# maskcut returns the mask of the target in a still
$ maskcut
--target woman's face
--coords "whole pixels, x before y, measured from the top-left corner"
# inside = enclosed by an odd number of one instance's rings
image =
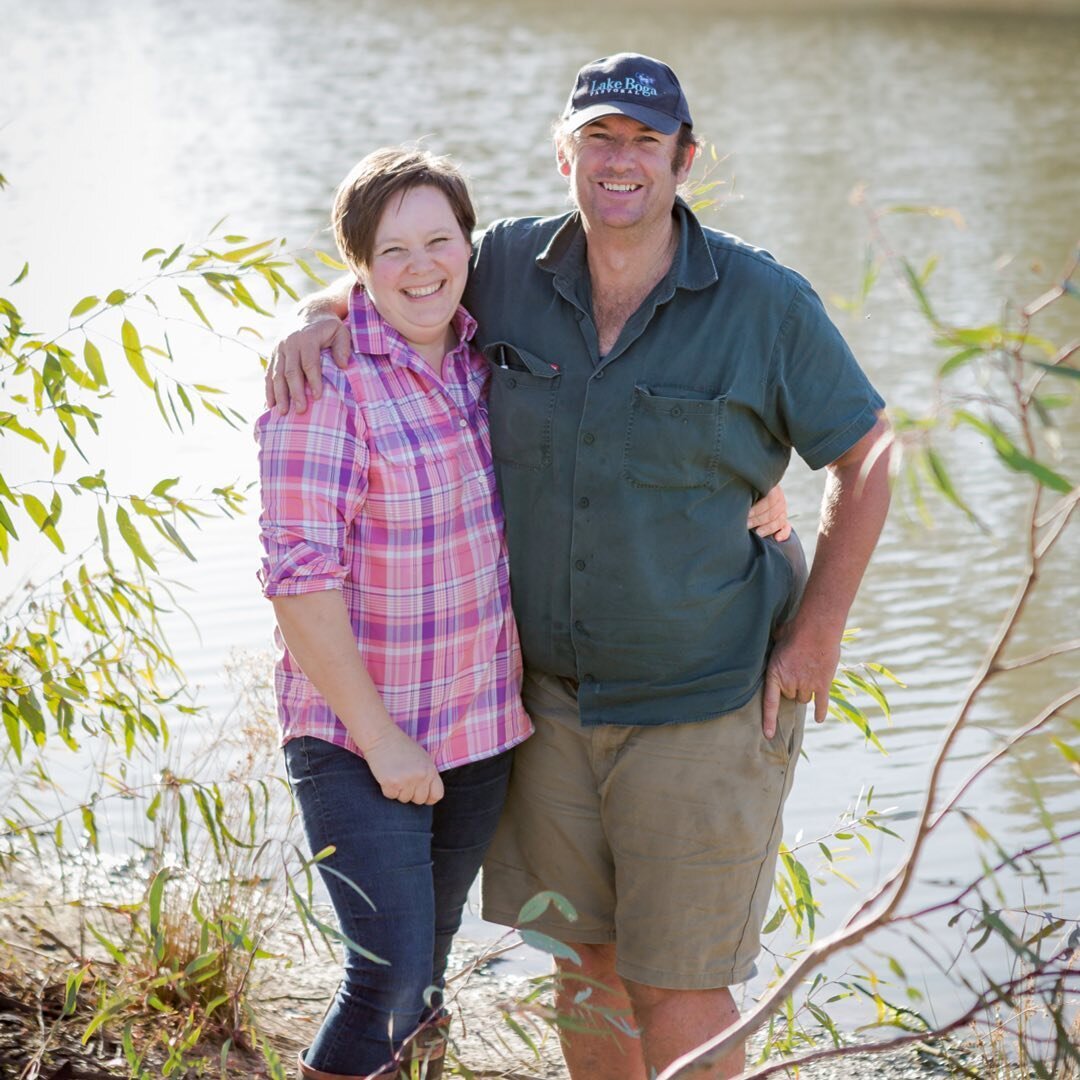
[[[438,188],[424,185],[409,190],[387,203],[377,228],[370,262],[362,276],[366,291],[382,317],[414,347],[451,347],[450,322],[460,301],[467,277],[471,248],[446,196]]]

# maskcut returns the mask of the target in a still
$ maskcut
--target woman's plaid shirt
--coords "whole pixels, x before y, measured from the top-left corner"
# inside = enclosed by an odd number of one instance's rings
[[[470,342],[476,322],[460,307],[452,323],[459,343],[445,358],[441,380],[379,315],[359,285],[349,303],[354,355],[344,372],[324,355],[322,396],[302,414],[266,412],[256,424],[262,490],[261,537],[265,552],[260,577],[267,598],[336,589],[342,592],[362,658],[394,721],[430,753],[440,771],[487,757],[526,739],[532,728],[520,701],[521,657],[512,614],[503,519],[492,468],[486,397],[486,363]],[[275,681],[283,742],[306,734],[359,752],[347,731],[275,635],[281,650]]]

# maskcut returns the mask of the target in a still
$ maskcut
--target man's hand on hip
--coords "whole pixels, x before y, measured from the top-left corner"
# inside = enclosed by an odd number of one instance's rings
[[[812,627],[801,628],[797,618],[779,629],[766,671],[763,702],[763,734],[769,740],[775,735],[781,696],[803,703],[814,701],[815,721],[823,723],[828,713],[830,687],[839,662],[840,650],[839,638],[835,633],[818,632]]]

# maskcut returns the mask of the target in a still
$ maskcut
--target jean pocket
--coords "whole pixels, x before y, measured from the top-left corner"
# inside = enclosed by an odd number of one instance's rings
[[[723,433],[727,395],[701,396],[694,391],[677,388],[652,388],[636,385],[634,391],[627,428],[623,466],[624,479],[638,488],[673,489],[704,488],[715,491],[724,486],[720,465],[720,450]]]
[[[291,786],[317,775],[325,775],[336,770],[345,771],[355,769],[358,758],[351,751],[320,738],[305,735],[289,740],[283,748],[286,765],[287,776]]]

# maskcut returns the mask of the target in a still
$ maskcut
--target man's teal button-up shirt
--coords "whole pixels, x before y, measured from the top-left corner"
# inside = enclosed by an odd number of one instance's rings
[[[751,502],[780,481],[793,448],[815,470],[837,459],[871,428],[883,404],[807,282],[767,254],[725,234],[704,228],[681,200],[675,207],[680,242],[670,271],[630,318],[609,354],[599,356],[580,215],[498,221],[479,240],[465,297],[492,373],[489,407],[494,458],[508,525],[512,595],[527,666],[578,680],[581,717],[584,724],[654,724],[702,720],[740,707],[761,684],[773,631],[792,598],[793,573],[779,546],[747,530]]]

